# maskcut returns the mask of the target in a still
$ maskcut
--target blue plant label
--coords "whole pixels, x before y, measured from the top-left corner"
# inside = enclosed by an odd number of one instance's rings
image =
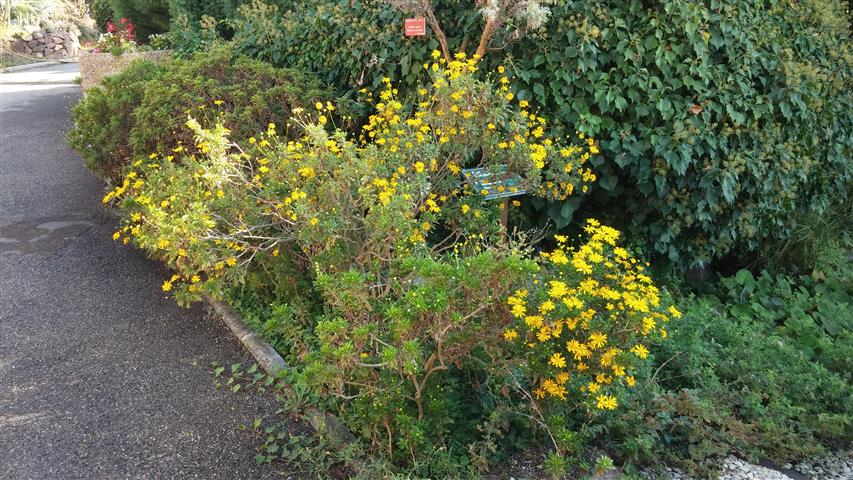
[[[526,193],[525,189],[520,187],[521,183],[521,178],[516,175],[506,175],[506,166],[499,166],[496,168],[479,168],[465,169],[461,172],[463,177],[472,187],[475,192],[483,196],[487,200],[511,197],[521,195]]]

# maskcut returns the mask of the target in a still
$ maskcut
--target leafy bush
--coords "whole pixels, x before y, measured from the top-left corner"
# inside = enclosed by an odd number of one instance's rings
[[[73,110],[75,125],[69,135],[71,146],[80,152],[89,168],[105,178],[115,179],[127,164],[156,150],[169,148],[182,143],[190,144],[193,136],[184,129],[175,126],[176,119],[185,118],[190,108],[202,121],[219,121],[237,134],[247,136],[264,129],[271,122],[284,122],[289,118],[291,109],[310,105],[319,100],[331,99],[331,94],[313,78],[295,70],[275,68],[267,64],[235,55],[228,48],[219,48],[185,59],[177,59],[160,66],[145,62],[136,62],[132,68],[106,80],[101,88],[92,90]],[[209,111],[217,109],[216,119],[210,119]]]
[[[177,29],[197,30],[211,19],[216,21],[216,31],[225,38],[229,38],[231,33],[224,21],[234,17],[237,9],[241,4],[250,3],[243,0],[217,0],[201,2],[190,0],[169,0],[169,7],[173,23],[173,30]],[[191,32],[174,32],[183,35]],[[182,44],[185,48],[191,44]]]
[[[556,126],[604,137],[601,157],[594,160],[602,175],[597,194],[581,206],[577,200],[542,206],[539,214],[565,226],[577,210],[600,212],[629,229],[635,238],[646,239],[646,249],[685,266],[706,264],[717,259],[751,255],[769,242],[787,238],[797,228],[796,219],[824,214],[831,205],[847,202],[853,171],[849,160],[853,154],[853,97],[849,32],[842,1],[812,0],[795,4],[781,1],[721,0],[701,5],[683,0],[669,0],[649,6],[638,2],[555,2],[551,22],[503,50],[509,55],[508,65],[519,82],[517,97],[537,102],[555,115]],[[316,73],[342,93],[363,86],[376,87],[384,75],[399,80],[402,91],[409,91],[424,75],[419,67],[438,43],[432,35],[420,39],[401,36],[402,14],[388,5],[370,2],[330,1],[265,3],[258,0],[240,7],[229,23],[233,29],[233,41],[238,51],[282,65],[295,65]],[[483,22],[468,2],[436,1],[436,11],[452,50],[469,49]],[[486,55],[485,61],[491,66],[504,59]]]
[[[600,162],[602,190],[610,191],[624,221],[636,238],[647,238],[649,249],[686,264],[700,264],[729,255],[755,251],[764,241],[787,237],[795,227],[791,214],[822,215],[832,203],[846,199],[853,174],[850,159],[853,154],[850,40],[842,1],[811,0],[793,5],[788,2],[718,1],[702,4],[673,0],[645,10],[639,2],[567,2],[555,7],[554,17],[542,39],[521,43],[510,52],[515,73],[525,84],[518,96],[533,99],[593,136],[608,132],[602,143],[607,162]]]
[[[86,97],[75,106],[72,111],[74,125],[68,134],[69,144],[80,154],[88,168],[103,178],[112,179],[118,178],[127,162],[133,155],[129,134],[137,122],[132,112],[143,100],[145,88],[149,81],[161,78],[163,74],[163,68],[155,63],[143,60],[136,60],[117,75],[106,77],[100,85],[88,91]]]
[[[112,7],[109,0],[91,0],[90,7],[92,14],[92,16],[95,21],[97,28],[102,31],[106,31],[107,22],[112,20],[113,16]]]
[[[169,30],[169,6],[167,0],[110,0],[110,4],[113,21],[117,21],[122,18],[126,18],[134,22],[137,27],[137,36],[141,41],[145,41],[150,35],[162,33]]]
[[[494,186],[494,191],[523,189],[535,197],[558,199],[584,191],[596,178],[586,165],[596,142],[584,137],[570,145],[545,136],[546,121],[531,112],[527,101],[515,102],[504,76],[495,82],[475,79],[476,62],[462,57],[447,64],[442,59],[427,68],[432,81],[419,87],[412,110],[405,108],[388,78],[376,101],[375,112],[356,138],[331,125],[335,105],[317,102],[308,113],[295,110],[303,138],[279,141],[276,124],[235,147],[221,124],[206,130],[193,117],[187,122],[195,141],[133,163],[123,182],[103,199],[120,201],[127,218],[114,238],[140,247],[176,270],[161,286],[181,302],[193,301],[205,292],[220,296],[241,282],[254,282],[278,296],[268,319],[252,318],[261,327],[280,334],[275,344],[299,368],[290,374],[298,385],[311,388],[327,408],[335,409],[373,452],[425,475],[459,475],[471,465],[484,470],[498,450],[494,440],[519,427],[519,436],[534,439],[544,427],[558,456],[571,447],[570,411],[583,411],[582,422],[607,416],[627,394],[632,369],[641,366],[648,350],[640,344],[665,332],[651,325],[669,318],[660,296],[635,260],[616,244],[619,232],[590,222],[590,240],[574,251],[561,239],[546,257],[537,258],[531,249],[542,237],[534,231],[508,235],[498,221],[508,208],[515,223],[518,203],[486,200],[484,192],[464,179],[463,169],[474,167],[512,183]],[[445,459],[423,465],[417,457],[434,453]],[[540,347],[530,349],[524,340],[535,334]]]
[[[254,0],[240,5],[233,16],[224,19],[232,30],[233,43],[239,52],[280,65],[296,66],[315,73],[341,93],[365,87],[375,90],[382,87],[382,78],[386,76],[393,78],[403,92],[428,79],[420,65],[430,60],[431,52],[440,47],[438,41],[432,36],[421,38],[403,37],[402,32],[404,14],[390,5],[380,2],[352,2],[348,0],[315,0],[307,2],[267,1]],[[437,14],[448,32],[450,45],[458,46],[464,33],[476,26],[478,16],[467,1],[451,0],[438,2]]]
[[[130,136],[134,152],[138,157],[154,151],[164,151],[178,144],[192,144],[192,135],[184,127],[176,127],[176,119],[185,118],[188,111],[194,109],[194,115],[200,118],[208,118],[205,108],[222,112],[215,118],[236,135],[247,137],[265,129],[269,123],[285,123],[294,108],[304,108],[318,101],[331,99],[332,94],[315,79],[297,70],[276,68],[268,64],[237,55],[227,48],[215,48],[186,60],[177,59],[168,67],[160,81],[147,84],[144,101],[133,111],[138,121]]]

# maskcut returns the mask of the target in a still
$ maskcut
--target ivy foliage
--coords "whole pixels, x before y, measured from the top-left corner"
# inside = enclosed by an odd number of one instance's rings
[[[539,205],[533,220],[551,219],[559,228],[568,224],[579,209],[605,217],[647,241],[646,250],[685,266],[706,264],[721,258],[750,255],[768,242],[785,238],[796,228],[795,215],[818,215],[848,199],[853,172],[853,92],[851,88],[851,46],[843,1],[807,0],[802,2],[739,0],[665,0],[657,3],[559,0],[551,8],[551,21],[514,44],[496,44],[484,60],[490,69],[503,62],[514,75],[518,98],[534,101],[568,132],[577,129],[602,140],[602,155],[594,160],[602,180],[591,198]],[[437,44],[433,35],[409,38],[402,36],[403,13],[383,2],[339,0],[254,2],[239,6],[227,23],[233,30],[233,43],[240,52],[281,65],[298,66],[316,73],[343,93],[378,86],[383,76],[390,76],[404,91],[425,74],[421,67]],[[468,1],[442,0],[433,4],[452,51],[474,50],[484,23]]]

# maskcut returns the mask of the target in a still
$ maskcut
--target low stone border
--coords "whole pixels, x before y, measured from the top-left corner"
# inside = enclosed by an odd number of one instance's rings
[[[239,315],[228,305],[209,296],[205,296],[205,301],[210,308],[228,327],[267,374],[275,377],[283,370],[287,368],[285,361],[270,344],[265,341],[261,335],[248,328]],[[324,412],[312,407],[305,410],[305,418],[317,432],[323,433],[333,446],[345,445],[355,441],[355,437],[337,416]]]
[[[205,299],[207,303],[218,315],[249,352],[263,370],[272,376],[276,376],[280,371],[286,368],[286,364],[283,359],[272,346],[267,343],[258,333],[254,332],[246,326],[242,319],[230,306],[206,295]]]
[[[251,330],[244,322],[238,313],[230,306],[205,294],[204,301],[210,311],[223,322],[240,341],[250,354],[266,373],[274,377],[287,367],[285,361],[269,343],[265,341],[261,335]],[[338,447],[353,443],[356,439],[354,435],[337,416],[309,406],[304,413],[304,417],[314,430],[327,438],[332,446]],[[119,209],[106,207],[102,210],[115,219],[120,219]]]

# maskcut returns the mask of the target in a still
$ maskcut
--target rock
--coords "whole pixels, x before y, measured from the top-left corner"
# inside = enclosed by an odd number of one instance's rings
[[[37,45],[32,48],[32,49],[34,52],[38,52],[40,53],[45,50],[45,45],[43,44],[37,44]]]
[[[55,51],[62,50],[64,47],[61,45],[55,45],[51,48]]]
[[[30,35],[25,35],[21,37],[21,40],[25,41],[23,42],[28,42],[33,40],[32,36]]]
[[[44,56],[43,52],[39,51],[37,52],[36,52],[32,55],[36,58],[43,58]]]
[[[40,39],[44,37],[44,33],[40,32],[35,32],[32,34],[32,38],[35,39]]]
[[[26,42],[20,39],[15,39],[11,44],[11,50],[20,52],[24,50],[24,49],[28,47]]]
[[[801,473],[809,476],[815,479],[828,480],[848,480],[853,478],[853,451],[848,450],[831,453],[827,456],[802,462],[794,466],[794,469]]]
[[[619,480],[621,475],[618,469],[611,469],[604,472],[598,473],[594,473],[590,478],[590,480]]]
[[[27,46],[30,48],[33,48],[41,43],[36,40],[31,40],[27,42]]]
[[[65,42],[65,39],[61,37],[57,36],[53,36],[52,39],[54,44],[60,44]]]

